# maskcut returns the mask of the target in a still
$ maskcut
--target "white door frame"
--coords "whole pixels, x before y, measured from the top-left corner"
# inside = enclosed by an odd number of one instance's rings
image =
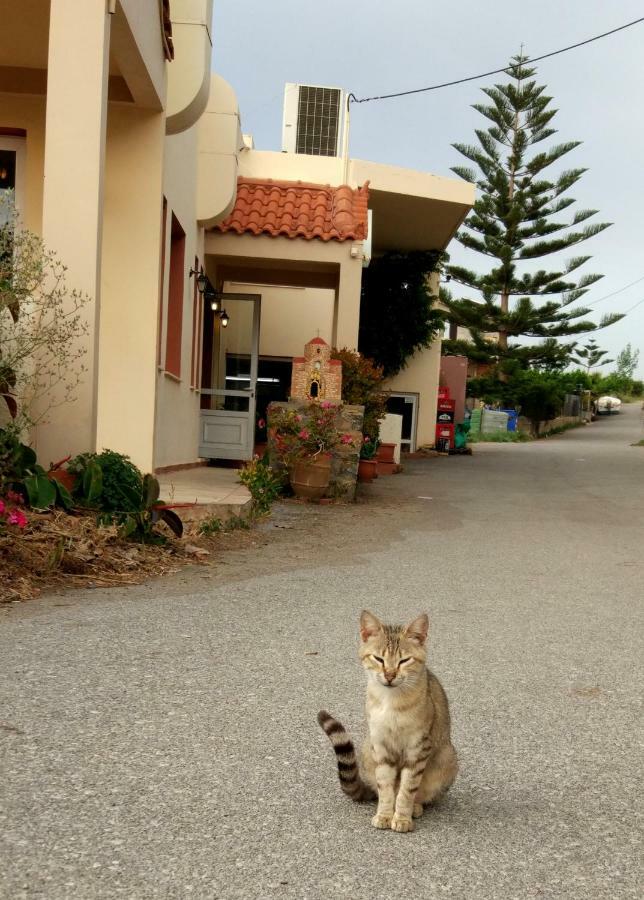
[[[408,445],[409,452],[415,452],[417,440],[417,425],[419,401],[419,394],[416,392],[388,391],[386,396],[402,399],[407,403],[412,403],[412,418],[410,439],[401,438],[401,445]]]
[[[240,397],[248,399],[248,411],[222,410],[200,410],[199,440],[199,456],[208,459],[217,459],[250,460],[254,454],[256,391],[258,368],[261,295],[236,293],[217,293],[224,306],[227,301],[246,301],[254,303],[250,362],[250,382],[248,390],[200,388],[200,394],[224,398],[229,397]]]

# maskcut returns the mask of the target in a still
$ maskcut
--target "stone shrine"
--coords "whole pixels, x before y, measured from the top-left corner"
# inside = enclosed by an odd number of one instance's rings
[[[331,359],[331,348],[321,337],[315,337],[305,345],[303,357],[293,357],[292,376],[290,395],[291,400],[324,400],[335,403],[341,403],[342,381],[342,364],[340,360]]]

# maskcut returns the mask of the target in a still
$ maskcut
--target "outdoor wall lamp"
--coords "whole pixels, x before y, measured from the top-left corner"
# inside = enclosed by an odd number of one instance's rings
[[[206,274],[201,270],[199,271],[191,268],[189,272],[189,277],[196,276],[196,280],[198,291],[203,294],[206,288],[208,281]]]
[[[229,318],[228,314],[224,308],[220,314],[220,319],[222,327],[226,328],[228,326],[229,322]]]
[[[212,287],[212,285],[208,282],[207,286],[204,293],[204,297],[205,301],[210,303],[211,310],[216,313],[220,308],[220,300],[219,296],[216,291]]]

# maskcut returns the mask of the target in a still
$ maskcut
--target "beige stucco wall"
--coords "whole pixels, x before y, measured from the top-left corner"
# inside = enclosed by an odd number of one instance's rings
[[[249,260],[254,265],[278,268],[291,271],[295,280],[300,272],[301,284],[306,285],[308,276],[313,277],[318,269],[324,272],[336,285],[336,300],[332,336],[332,342],[335,346],[357,348],[362,261],[359,251],[361,243],[294,239],[212,232],[206,232],[205,247],[211,277],[215,278],[217,260],[223,257],[229,264],[236,260],[243,267]],[[352,247],[358,251],[358,255],[352,257]]]
[[[428,349],[414,355],[406,367],[393,378],[386,381],[385,388],[393,392],[407,392],[419,394],[416,443],[418,447],[426,445],[434,446],[437,408],[437,393],[439,382],[441,343],[437,338]]]
[[[161,193],[163,162],[164,119],[161,114],[114,105],[110,110],[108,121],[104,207],[103,211],[102,296],[98,348],[97,418],[97,449],[109,448],[127,454],[146,472],[153,466],[153,449],[159,284]]]
[[[206,227],[211,227],[224,219],[233,208],[236,196],[239,151],[242,145],[240,114],[235,93],[230,85],[221,76],[214,74],[210,81],[210,94],[207,106],[198,123],[197,219]]]
[[[253,293],[261,295],[261,315],[259,352],[261,356],[280,357],[289,357],[302,355],[305,344],[317,335],[331,345],[333,341],[335,294],[333,290],[287,286],[244,284],[236,283],[224,283],[224,290],[233,293]],[[236,326],[232,318],[227,330]]]
[[[166,231],[166,242],[161,343],[161,362],[157,374],[156,421],[154,440],[154,468],[193,462],[198,459],[199,395],[191,386],[191,371],[193,328],[193,280],[188,276],[196,255],[203,264],[203,229],[197,224],[196,213],[197,194],[196,189],[197,127],[179,134],[167,137],[165,141],[165,164],[163,182],[163,193],[167,200],[168,220]],[[173,211],[185,232],[184,289],[180,380],[166,373],[164,364],[167,332],[167,308],[170,254],[170,219]]]

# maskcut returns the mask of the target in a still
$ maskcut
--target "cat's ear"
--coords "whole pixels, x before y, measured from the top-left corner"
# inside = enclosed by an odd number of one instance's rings
[[[427,614],[423,613],[416,618],[405,627],[405,636],[416,643],[423,646],[427,638],[429,626],[429,620]]]
[[[382,624],[378,618],[370,612],[364,609],[360,618],[360,632],[362,641],[365,642],[371,637],[382,631]]]

